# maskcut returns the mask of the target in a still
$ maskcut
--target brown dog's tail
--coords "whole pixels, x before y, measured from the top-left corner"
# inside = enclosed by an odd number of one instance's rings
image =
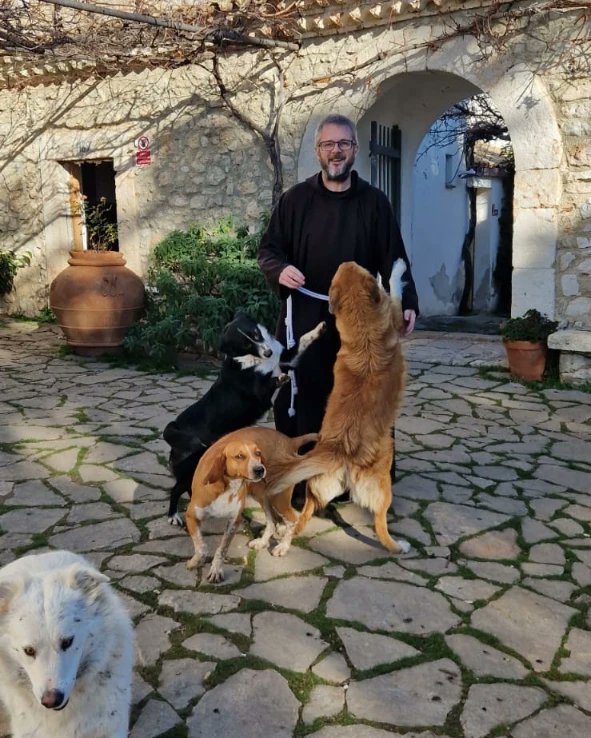
[[[320,474],[335,472],[339,465],[333,452],[317,447],[305,454],[291,459],[282,459],[274,462],[267,480],[266,491],[268,495],[275,495],[294,485]],[[307,435],[299,438],[306,439]]]
[[[302,447],[308,444],[317,442],[319,437],[319,433],[315,432],[306,434],[293,438],[293,442],[295,447],[298,452]]]

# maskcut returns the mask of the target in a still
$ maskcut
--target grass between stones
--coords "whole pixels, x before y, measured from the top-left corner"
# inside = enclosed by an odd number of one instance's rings
[[[33,533],[31,537],[32,538],[31,543],[25,546],[17,547],[14,550],[15,556],[18,558],[39,548],[47,547],[51,533],[46,531],[39,533]],[[8,510],[0,508],[0,513]],[[7,508],[11,510],[15,508]]]
[[[169,731],[163,734],[161,734],[160,738],[186,738],[188,734],[188,729],[186,724],[180,724]]]
[[[86,412],[83,408],[80,408],[75,411],[74,415],[79,423],[82,424],[88,423],[90,420],[90,418]]]
[[[339,713],[330,717],[322,717],[318,718],[311,723],[304,723],[301,719],[298,723],[293,733],[293,738],[301,738],[316,732],[324,727],[333,726],[362,725],[371,725],[378,728],[377,724],[357,720],[349,713],[344,709]],[[386,727],[391,728],[391,726]]]

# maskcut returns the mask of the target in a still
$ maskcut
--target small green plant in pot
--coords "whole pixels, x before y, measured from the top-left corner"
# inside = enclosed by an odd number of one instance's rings
[[[112,203],[108,203],[105,197],[101,197],[96,204],[91,204],[84,198],[81,203],[81,210],[84,217],[84,221],[87,237],[87,246],[89,250],[100,251],[112,251],[117,250],[118,240],[118,231],[116,217]]]
[[[515,377],[532,381],[539,381],[542,377],[546,366],[547,346],[547,337],[557,329],[558,323],[550,319],[535,309],[530,309],[522,316],[508,319],[501,326],[500,331],[507,356],[510,372]]]

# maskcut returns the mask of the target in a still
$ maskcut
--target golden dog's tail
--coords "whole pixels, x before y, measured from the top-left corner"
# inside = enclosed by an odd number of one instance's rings
[[[268,495],[275,495],[298,483],[320,474],[335,472],[340,465],[333,452],[326,449],[316,447],[307,453],[295,458],[277,460],[273,465],[267,478],[267,484],[266,491]],[[299,438],[306,438],[305,435]]]

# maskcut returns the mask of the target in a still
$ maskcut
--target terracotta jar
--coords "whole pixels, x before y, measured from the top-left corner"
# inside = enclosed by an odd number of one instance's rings
[[[509,366],[510,373],[515,377],[532,381],[537,380],[541,380],[545,369],[547,350],[547,345],[543,342],[521,341],[504,341],[504,345]]]
[[[143,313],[145,301],[144,285],[140,277],[125,266],[126,261],[121,253],[110,251],[79,250],[70,252],[69,265],[53,281],[50,286],[49,303],[66,338],[67,343],[77,353],[84,355],[96,355],[115,352],[121,345],[128,329]]]

